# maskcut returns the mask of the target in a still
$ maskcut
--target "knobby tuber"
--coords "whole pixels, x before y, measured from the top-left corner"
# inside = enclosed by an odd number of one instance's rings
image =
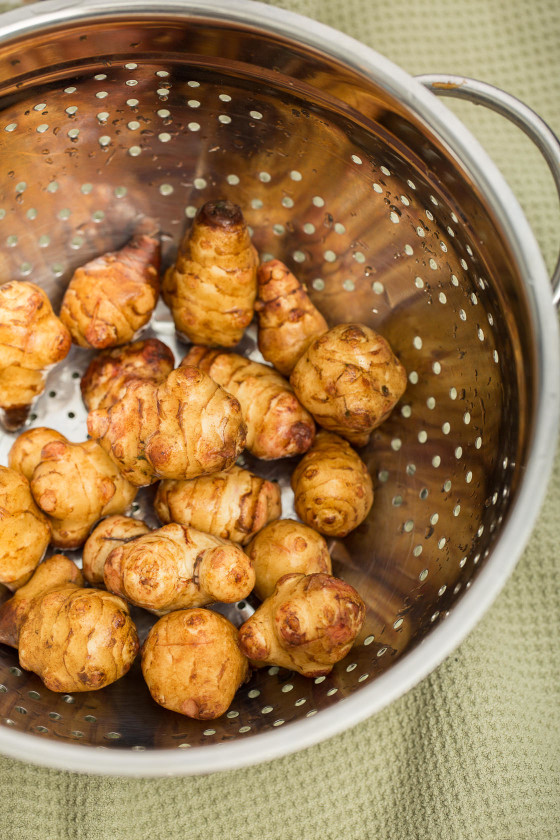
[[[120,250],[102,255],[80,267],[74,272],[63,299],[60,317],[70,332],[75,343],[82,347],[101,349],[117,346],[131,341],[139,330],[149,321],[158,299],[161,248],[158,238],[138,233]]]
[[[184,366],[171,372],[165,381],[158,385],[146,380],[137,380],[130,383],[121,398],[108,409],[97,409],[89,413],[87,422],[89,435],[98,442],[118,466],[124,477],[137,486],[149,485],[159,478],[186,479],[230,468],[244,447],[246,432],[239,402],[224,390],[205,373],[197,368]]]
[[[189,231],[183,241],[175,265],[168,269],[162,285],[162,294],[172,313],[178,332],[191,342],[205,345],[231,347],[239,342],[252,319],[256,290],[257,253],[252,244],[241,209],[229,200],[208,202],[200,208]]]
[[[81,391],[84,402],[88,410],[107,409],[117,402],[124,394],[128,385],[134,380],[143,379],[158,384],[164,381],[174,368],[174,359],[172,351],[162,342],[157,339],[151,338],[99,353],[91,362],[81,380]]]
[[[361,324],[340,324],[314,340],[297,362],[289,380],[298,398],[323,428],[341,435],[356,446],[365,445],[369,440],[372,430],[385,421],[405,390],[407,379],[406,372],[386,340],[371,329]]]
[[[91,533],[85,543],[83,549],[83,575],[89,583],[97,585],[104,583],[104,568],[106,560],[112,550],[120,545],[127,544],[138,537],[149,533],[150,529],[145,522],[130,517],[119,515],[115,515],[104,518]]]
[[[331,560],[325,539],[313,529],[295,520],[288,519],[273,521],[256,534],[247,547],[246,552],[254,567],[256,578],[254,592],[262,601],[273,594],[277,581],[286,574],[297,573],[306,574],[319,573],[332,574]]]
[[[109,554],[104,567],[104,581],[109,590],[124,597],[129,602],[158,614],[189,607],[200,607],[217,601],[232,603],[248,596],[254,587],[255,575],[250,561],[240,547],[228,541],[176,523],[171,523],[116,548]]]
[[[44,291],[34,284],[24,281],[13,281],[0,286],[0,407],[3,411],[2,422],[6,429],[13,431],[22,426],[34,401],[43,392],[47,370],[65,358],[71,347],[70,334],[61,321],[55,316],[48,298]]]
[[[37,506],[33,498],[27,479],[15,470],[1,466],[0,471],[0,582],[13,591],[27,582],[43,557],[51,537],[51,531],[47,519]]]
[[[297,361],[313,340],[328,330],[327,322],[311,301],[303,285],[281,261],[274,259],[261,263],[257,272],[258,288],[258,297],[254,307],[258,315],[258,345],[263,357],[285,376],[289,376]]]
[[[236,354],[194,346],[182,361],[181,365],[194,365],[208,374],[239,401],[247,429],[246,448],[257,458],[268,460],[299,455],[308,450],[314,438],[315,426],[311,416],[298,401],[288,382],[270,366],[255,362]]]
[[[162,523],[176,522],[243,545],[247,544],[256,533],[268,523],[281,515],[281,496],[278,484],[261,478],[235,464],[229,471],[216,473],[186,481],[166,480],[159,483],[154,504],[155,510]]]
[[[365,618],[365,607],[359,595],[351,586],[332,576],[320,573],[307,575],[293,573],[280,578],[273,593],[239,629],[239,648],[255,666],[274,665],[294,670],[307,677],[325,676],[350,650]]]
[[[249,663],[240,651],[237,643],[238,631],[229,621],[219,614],[203,609],[188,609],[173,612],[158,620],[151,630],[142,648],[142,671],[152,697],[161,706],[189,717],[202,720],[215,719],[227,711],[238,688],[249,676]]]
[[[293,473],[291,481],[295,499],[295,510],[301,520],[324,535],[336,537],[344,537],[365,519],[373,503],[373,485],[366,466],[357,454],[345,440],[330,432],[320,431],[317,435],[313,446],[299,463]]]

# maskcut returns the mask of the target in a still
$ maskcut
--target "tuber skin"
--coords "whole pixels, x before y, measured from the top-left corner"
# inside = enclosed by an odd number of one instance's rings
[[[251,540],[246,549],[255,571],[256,579],[254,591],[258,598],[264,601],[273,594],[277,581],[286,574],[296,573],[309,575],[315,573],[332,574],[331,560],[325,539],[310,527],[291,519],[273,521],[265,527]]]
[[[24,281],[13,281],[0,286],[0,407],[3,411],[2,422],[7,431],[14,431],[22,426],[35,399],[43,392],[47,371],[67,356],[71,346],[70,334],[61,321],[55,316],[48,298],[44,291],[32,283]]]
[[[184,525],[188,525],[205,532],[244,545],[264,526],[281,515],[281,496],[278,484],[261,478],[242,468],[234,465],[230,470],[186,481],[164,480],[158,486],[154,504],[155,510],[162,523],[174,522]]]
[[[60,554],[54,554],[38,565],[30,580],[17,590],[11,598],[0,606],[0,642],[17,648],[19,644],[19,634],[22,623],[27,615],[32,601],[57,587],[73,584],[80,586],[84,583],[82,574],[78,568],[70,559]]]
[[[18,437],[8,459],[12,465],[22,464],[27,473],[31,468],[30,484],[33,497],[42,512],[47,515],[52,531],[52,544],[61,548],[73,549],[81,546],[86,539],[91,528],[100,518],[110,514],[123,513],[134,500],[137,489],[124,478],[112,461],[95,441],[89,440],[82,443],[71,443],[58,433],[41,427],[23,434],[23,444]]]
[[[232,603],[247,597],[254,587],[255,575],[251,563],[240,547],[230,542],[186,526],[171,523],[116,548],[109,554],[104,567],[105,584],[109,590],[123,597],[130,603],[160,615],[179,609],[202,606],[218,601]]]
[[[373,484],[366,466],[349,444],[338,435],[322,430],[317,435],[313,446],[300,462],[292,474],[291,485],[294,492],[296,513],[301,520],[322,534],[334,537],[343,537],[356,528],[367,516],[373,503]]]
[[[122,398],[130,382],[140,379],[148,380],[156,384],[163,382],[174,368],[174,359],[172,351],[162,342],[155,338],[151,338],[99,353],[91,362],[81,380],[81,389],[83,400],[88,410],[108,409]]]
[[[322,573],[306,575],[295,573],[280,578],[274,592],[239,629],[239,646],[242,651],[255,666],[274,665],[296,671],[306,677],[324,676],[349,652],[359,632],[365,617],[365,606],[355,589],[337,578]]]
[[[315,425],[312,417],[299,402],[288,382],[270,366],[255,362],[237,354],[195,346],[188,353],[181,363],[180,368],[185,365],[194,365],[210,375],[214,381],[239,400],[247,428],[246,448],[257,458],[271,460],[303,454],[312,444],[315,433]]]
[[[48,689],[57,692],[81,692],[101,689],[120,678],[129,670],[139,649],[138,636],[125,602],[113,594],[95,589],[85,589],[72,584],[56,588],[33,600],[20,628],[19,639],[19,660],[21,667],[37,674]]]
[[[125,478],[136,486],[147,486],[160,478],[173,479],[188,479],[230,468],[245,445],[246,431],[239,402],[214,382],[208,375],[194,367],[183,367],[171,372],[165,381],[157,385],[150,381],[137,380],[130,383],[122,397],[108,409],[98,409],[89,413],[87,422],[88,432],[101,446],[118,467]]]
[[[37,506],[33,498],[28,481],[24,476],[12,469],[0,465],[0,582],[13,592],[28,581],[43,557],[51,537],[51,530],[47,519]]]
[[[102,255],[80,267],[74,272],[62,302],[60,318],[70,332],[73,342],[84,348],[104,349],[121,345],[133,340],[138,331],[147,324],[157,303],[159,292],[159,273],[161,254],[160,241],[155,237],[137,233],[121,250]]]
[[[188,609],[173,612],[159,619],[152,628],[142,648],[142,672],[152,698],[161,706],[189,717],[201,720],[209,720],[217,718],[224,714],[232,703],[236,691],[249,677],[249,663],[240,651],[237,643],[238,635],[237,629],[226,618],[210,610],[198,609]]]
[[[371,329],[361,324],[340,324],[314,340],[297,362],[291,375],[290,381],[298,398],[323,428],[341,435],[355,446],[364,446],[369,440],[372,430],[385,421],[404,392],[407,381],[406,371],[385,339]]]
[[[138,537],[148,534],[151,530],[145,522],[121,515],[117,515],[108,517],[100,522],[87,539],[83,548],[83,573],[86,580],[93,585],[104,585],[104,568],[106,560],[112,550],[120,545],[127,544]]]
[[[212,346],[232,347],[238,344],[252,319],[256,294],[256,275],[258,256],[252,244],[241,209],[229,200],[208,202],[200,208],[189,231],[183,240],[175,265],[168,269],[162,285],[162,295],[170,309],[178,332],[190,342]]]
[[[313,340],[328,330],[328,323],[312,303],[303,284],[298,280],[285,264],[278,260],[272,259],[261,264],[257,272],[258,296],[254,309],[258,314],[258,346],[264,358],[273,364],[276,369],[285,376],[289,376],[297,361]]]

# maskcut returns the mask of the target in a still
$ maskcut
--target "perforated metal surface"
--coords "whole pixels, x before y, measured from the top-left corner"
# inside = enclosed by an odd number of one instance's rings
[[[218,21],[180,19],[176,12],[164,23],[139,15],[133,23],[97,17],[64,32],[30,35],[26,50],[19,44],[11,81],[4,84],[0,116],[0,153],[9,166],[0,176],[0,280],[27,278],[44,286],[57,306],[73,270],[95,255],[124,244],[142,216],[155,217],[161,225],[165,264],[172,260],[185,227],[205,200],[225,196],[243,207],[261,258],[280,257],[307,284],[313,300],[331,324],[358,320],[384,333],[408,371],[408,387],[396,410],[361,453],[374,478],[375,502],[368,520],[345,539],[330,542],[335,572],[356,587],[368,605],[365,627],[353,651],[328,677],[309,680],[273,667],[256,672],[223,718],[203,724],[161,709],[150,698],[137,664],[129,675],[103,691],[61,697],[46,690],[39,679],[18,669],[16,652],[0,646],[0,723],[54,742],[73,741],[116,749],[185,748],[245,739],[309,717],[366,688],[443,621],[490,558],[517,490],[532,430],[537,356],[531,324],[525,316],[526,294],[516,264],[484,199],[447,149],[400,100],[333,59],[275,37]],[[30,425],[49,425],[76,441],[87,436],[78,382],[92,355],[75,347],[65,363],[50,374],[45,392],[32,411]],[[283,516],[294,516],[289,479],[293,462],[264,463],[244,455],[239,462],[282,483]],[[168,310],[160,303],[148,332],[169,344],[178,362],[187,349],[176,342]],[[133,512],[157,524],[149,507],[153,490],[142,491]],[[238,625],[253,611],[252,601],[224,610]],[[259,360],[253,325],[240,347]],[[4,434],[0,442],[0,462],[4,464],[14,436]],[[143,634],[153,619],[139,610],[135,614]],[[0,63],[16,53],[5,47]]]

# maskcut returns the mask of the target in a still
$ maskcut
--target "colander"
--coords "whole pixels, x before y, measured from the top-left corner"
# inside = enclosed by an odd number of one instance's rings
[[[558,331],[549,282],[536,242],[514,197],[479,144],[427,88],[487,103],[521,125],[542,149],[560,186],[560,151],[554,135],[527,107],[487,85],[453,77],[414,79],[375,52],[336,31],[295,14],[252,2],[141,2],[137,0],[52,0],[5,15],[0,27],[0,224],[2,229],[1,280],[28,278],[44,287],[57,307],[73,270],[97,254],[122,246],[145,216],[159,220],[167,265],[189,221],[203,202],[225,196],[243,207],[261,258],[279,257],[302,279],[330,324],[357,320],[383,332],[407,368],[409,385],[397,408],[361,453],[372,474],[376,498],[369,519],[345,539],[330,541],[335,573],[354,585],[367,603],[367,621],[354,649],[328,676],[310,680],[274,667],[256,671],[223,717],[211,722],[197,722],[162,709],[151,700],[137,664],[126,677],[102,691],[62,696],[48,691],[36,676],[20,670],[15,650],[0,648],[0,751],[17,758],[75,771],[142,776],[212,772],[274,758],[324,739],[366,718],[413,686],[450,653],[486,610],[512,569],[532,529],[546,487],[558,420]],[[34,407],[28,424],[52,426],[76,441],[86,438],[85,414],[78,381],[92,356],[75,347],[65,363],[49,375],[46,391]],[[289,480],[293,462],[260,463],[246,456],[242,463],[281,483],[285,516],[294,515]],[[160,304],[146,334],[161,337],[180,359],[187,349],[176,342],[168,310]],[[251,599],[222,609],[238,626],[256,607]],[[133,511],[150,519],[151,490],[143,490]],[[243,341],[242,350],[259,359],[253,327]],[[143,636],[153,619],[140,611],[133,613]],[[4,464],[14,436],[2,435],[0,461]]]

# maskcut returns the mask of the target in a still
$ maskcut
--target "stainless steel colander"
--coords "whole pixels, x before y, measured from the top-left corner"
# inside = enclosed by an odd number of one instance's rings
[[[545,490],[558,416],[558,333],[545,266],[520,208],[493,164],[464,127],[426,88],[373,51],[337,32],[291,13],[250,2],[167,2],[53,0],[8,14],[0,23],[0,170],[1,281],[28,278],[45,287],[56,306],[74,269],[95,255],[122,246],[144,215],[160,220],[167,264],[196,209],[208,199],[226,196],[243,207],[261,256],[282,258],[304,282],[330,324],[358,320],[384,333],[407,368],[409,381],[405,396],[362,454],[373,475],[376,499],[369,519],[346,539],[330,543],[336,573],[357,587],[368,607],[365,629],[352,652],[328,677],[309,680],[273,667],[256,672],[223,718],[210,723],[193,721],[160,708],[151,700],[138,668],[104,691],[61,696],[47,690],[36,676],[20,671],[15,651],[0,648],[0,750],[9,755],[66,769],[127,775],[154,775],[210,772],[272,758],[317,742],[367,717],[420,680],[453,649],[486,610],[511,571],[532,528]],[[29,423],[52,426],[78,441],[87,435],[78,381],[91,356],[75,347],[66,362],[51,375]],[[560,151],[554,136],[534,115],[510,97],[468,80],[425,78],[431,89],[484,101],[519,122],[543,150],[560,186]],[[257,462],[246,457],[245,464],[283,484],[284,515],[293,514],[289,477],[293,464]],[[160,304],[148,332],[165,340],[180,360],[186,349],[177,343],[168,311]],[[249,600],[224,611],[238,624],[254,610]],[[150,517],[151,491],[145,490],[134,509]],[[254,332],[249,329],[242,348],[258,359]],[[2,464],[14,437],[5,433],[0,443]],[[140,611],[135,616],[143,634],[152,620]]]

